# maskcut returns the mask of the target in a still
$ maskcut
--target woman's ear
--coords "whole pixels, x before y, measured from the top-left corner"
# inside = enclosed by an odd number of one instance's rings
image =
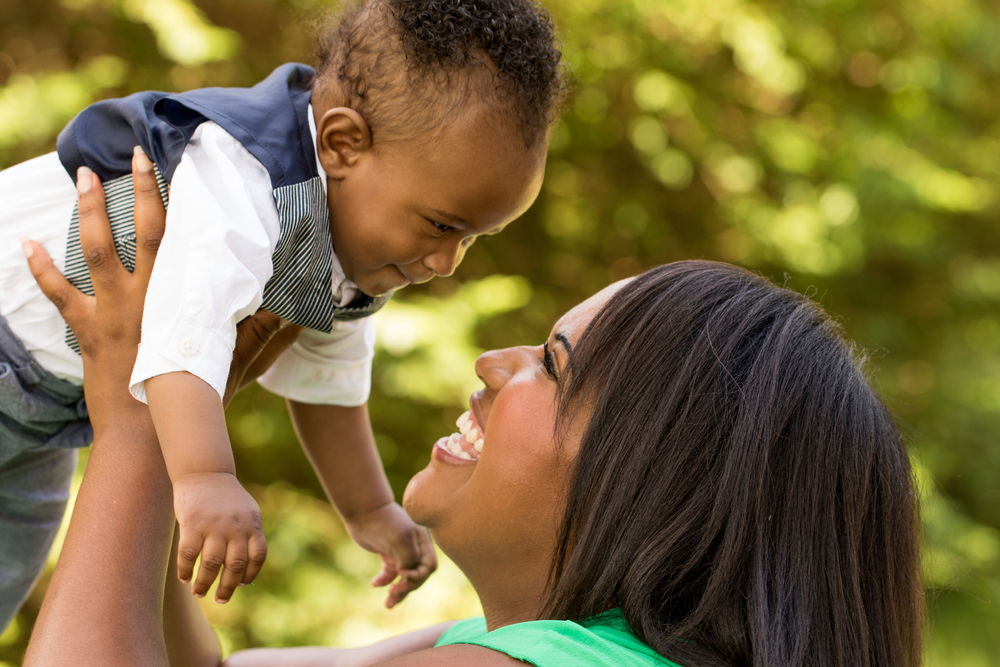
[[[371,149],[372,145],[370,128],[364,118],[356,110],[345,107],[336,107],[326,111],[317,123],[317,149],[320,162],[328,177],[337,179],[345,177],[346,173],[356,162],[360,155]]]

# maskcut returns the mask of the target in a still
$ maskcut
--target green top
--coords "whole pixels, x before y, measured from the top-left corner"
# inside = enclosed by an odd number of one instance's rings
[[[540,667],[680,667],[675,663],[668,660],[640,641],[630,631],[619,609],[614,609],[581,622],[546,620],[518,623],[487,632],[485,617],[472,618],[457,623],[443,633],[436,645],[471,644],[486,647]]]

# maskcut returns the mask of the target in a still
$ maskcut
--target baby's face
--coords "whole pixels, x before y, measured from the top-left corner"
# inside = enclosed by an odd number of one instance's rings
[[[423,283],[435,277],[451,275],[478,236],[496,234],[525,211],[537,197],[542,182],[545,160],[545,146],[525,149],[521,141],[498,129],[496,119],[486,108],[473,106],[445,129],[432,133],[433,139],[411,141],[401,144],[382,143],[358,155],[357,162],[338,179],[329,179],[329,201],[333,246],[346,275],[365,293],[374,297],[414,283]]]

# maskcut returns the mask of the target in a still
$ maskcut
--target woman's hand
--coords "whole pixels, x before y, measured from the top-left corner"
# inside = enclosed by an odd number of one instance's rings
[[[131,273],[124,267],[116,251],[105,207],[104,191],[95,175],[85,167],[79,170],[77,184],[79,194],[80,238],[96,295],[88,296],[71,285],[54,266],[47,252],[39,243],[28,240],[23,242],[30,269],[43,292],[55,305],[79,341],[84,364],[85,391],[95,433],[102,431],[108,419],[118,419],[123,412],[146,408],[131,397],[127,389],[139,342],[143,302],[156,253],[165,228],[165,212],[151,163],[138,147],[133,160],[135,203],[136,250],[135,270]]]

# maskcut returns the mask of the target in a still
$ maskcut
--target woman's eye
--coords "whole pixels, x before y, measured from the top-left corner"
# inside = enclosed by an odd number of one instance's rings
[[[553,356],[549,350],[547,342],[543,346],[543,362],[546,373],[555,381],[558,381],[558,373],[555,365]]]

